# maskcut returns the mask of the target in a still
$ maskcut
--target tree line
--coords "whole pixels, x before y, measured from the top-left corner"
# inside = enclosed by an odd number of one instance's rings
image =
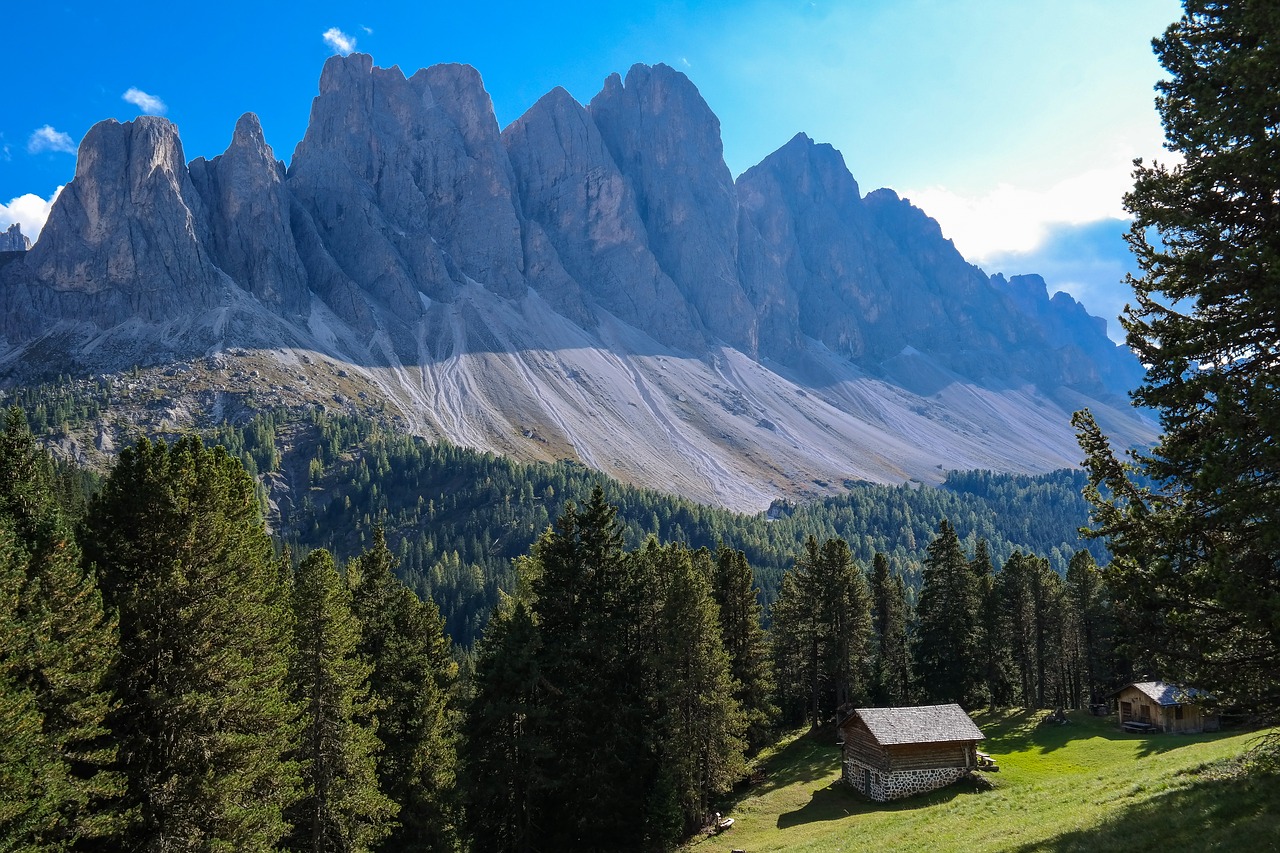
[[[598,484],[580,507],[570,501],[514,565],[472,655],[455,647],[432,598],[420,597],[397,577],[402,561],[375,524],[359,552],[344,561],[325,548],[304,550],[271,540],[258,484],[235,454],[191,436],[172,442],[142,440],[125,450],[88,500],[70,498],[76,481],[38,446],[20,409],[12,408],[0,444],[0,705],[0,836],[2,849],[475,850],[668,849],[702,826],[717,799],[743,777],[748,760],[785,726],[830,724],[847,707],[950,700],[965,704],[1080,705],[1116,676],[1110,609],[1089,552],[1077,552],[1063,581],[1045,559],[1015,552],[997,572],[982,539],[969,554],[951,524],[942,522],[917,573],[878,552],[865,570],[845,539],[808,537],[779,586],[768,631],[758,576],[744,551],[649,538],[631,548],[618,508]],[[923,579],[918,597],[910,594],[908,575]]]

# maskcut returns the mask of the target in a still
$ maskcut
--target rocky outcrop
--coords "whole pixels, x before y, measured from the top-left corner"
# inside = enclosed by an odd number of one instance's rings
[[[0,252],[24,252],[30,249],[32,242],[22,233],[20,224],[15,222],[9,226],[7,230],[0,232]]]
[[[289,317],[302,317],[309,311],[310,299],[306,272],[300,258],[290,224],[291,197],[285,185],[285,169],[266,142],[257,116],[248,112],[238,120],[232,141],[225,153],[206,162],[202,157],[190,163],[190,177],[205,206],[210,232],[208,247],[211,258],[230,278],[270,307]]]
[[[562,88],[556,88],[503,131],[502,137],[513,167],[524,217],[545,235],[565,271],[573,278],[580,293],[627,323],[648,332],[656,339],[681,348],[705,346],[698,316],[653,255],[632,186],[620,172],[590,114]]]
[[[740,350],[754,354],[757,348],[755,312],[738,278],[738,244],[737,199],[731,174],[724,162],[719,122],[688,77],[664,65],[636,65],[629,70],[625,82],[614,73],[587,108],[614,160],[630,185],[655,258],[712,335]]]
[[[207,252],[209,233],[205,206],[191,181],[176,127],[165,118],[145,116],[129,122],[103,121],[92,127],[81,142],[75,176],[58,197],[38,240],[22,263],[6,266],[5,275],[16,277],[22,294],[8,292],[7,333],[29,333],[58,320],[72,320],[107,328],[131,320],[160,323],[223,304],[225,297],[224,279]]]

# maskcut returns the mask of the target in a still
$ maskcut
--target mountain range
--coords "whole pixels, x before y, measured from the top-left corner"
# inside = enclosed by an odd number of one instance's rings
[[[174,426],[218,418],[270,403],[375,411],[417,433],[525,459],[574,458],[620,479],[740,510],[839,491],[847,480],[938,482],[947,468],[1040,472],[1079,462],[1069,412],[1086,405],[1121,445],[1153,441],[1156,425],[1125,398],[1143,373],[1132,353],[1107,339],[1104,322],[1036,276],[989,276],[961,256],[933,219],[889,189],[863,194],[838,151],[801,134],[734,180],[723,158],[718,120],[687,76],[663,65],[635,65],[624,78],[614,73],[585,107],[558,87],[502,130],[476,69],[442,64],[406,75],[353,53],[326,61],[306,132],[286,168],[267,143],[256,115],[242,115],[223,155],[186,161],[176,126],[162,117],[100,122],[82,139],[75,171],[31,250],[0,254],[0,379],[9,386],[67,375],[124,383],[150,374]]]

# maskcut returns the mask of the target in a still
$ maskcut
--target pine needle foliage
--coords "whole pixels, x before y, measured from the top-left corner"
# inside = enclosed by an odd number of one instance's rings
[[[110,719],[128,785],[128,803],[136,814],[119,847],[152,850],[272,850],[288,830],[282,811],[297,797],[297,766],[287,758],[295,743],[297,713],[286,692],[290,621],[287,591],[277,571],[251,476],[221,448],[207,448],[195,437],[171,444],[144,440],[123,452],[87,513],[85,553],[98,569],[107,600],[119,614],[120,656],[112,678],[118,707]]]

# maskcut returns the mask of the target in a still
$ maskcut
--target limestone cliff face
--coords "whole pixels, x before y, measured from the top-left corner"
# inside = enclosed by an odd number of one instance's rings
[[[0,265],[0,375],[20,378],[56,366],[98,371],[234,350],[317,353],[369,378],[412,425],[467,445],[549,459],[570,456],[633,480],[707,497],[728,481],[737,500],[765,498],[778,482],[798,484],[798,491],[853,475],[892,480],[935,477],[943,465],[1029,470],[1078,458],[1067,418],[1080,405],[1111,406],[1114,435],[1144,442],[1154,434],[1122,397],[1142,373],[1131,353],[1107,340],[1103,323],[1035,276],[991,277],[965,260],[927,214],[887,189],[864,195],[837,150],[800,134],[734,181],[724,162],[718,121],[691,81],[669,67],[638,65],[609,79],[586,107],[556,88],[501,132],[479,74],[468,66],[442,64],[407,75],[356,53],[326,61],[306,132],[287,167],[277,160],[255,115],[242,115],[224,154],[186,164],[176,127],[161,117],[99,123],[84,137],[76,170],[30,252],[8,252]],[[300,397],[324,405],[334,394],[311,396],[298,358],[287,369]]]
[[[374,68],[368,55],[332,57],[325,66],[306,135],[297,148],[289,172],[289,187],[313,224],[330,257],[347,277],[401,318],[421,314],[420,295],[448,302],[455,287],[471,278],[504,297],[519,297],[524,290],[522,243],[511,169],[503,149],[489,99],[475,70],[464,66],[439,66],[405,77],[398,68]]]
[[[724,162],[719,122],[688,78],[665,65],[637,65],[629,70],[625,82],[614,73],[587,108],[611,154],[632,190],[655,257],[710,333],[737,349],[753,354],[757,348],[757,327],[754,309],[738,278],[738,242],[737,199],[731,174]]]
[[[6,230],[0,233],[0,252],[24,252],[30,249],[32,242],[22,233],[20,224],[15,222],[10,225]]]
[[[661,341],[682,348],[703,346],[702,325],[695,311],[657,261],[649,245],[649,235],[638,211],[636,193],[618,168],[590,114],[564,90],[557,87],[503,131],[503,139],[514,170],[523,214],[531,227],[541,229],[583,297]]]
[[[310,297],[306,272],[298,253],[290,222],[291,196],[285,184],[285,169],[266,142],[257,116],[248,112],[238,120],[232,141],[225,153],[207,161],[201,158],[190,163],[190,176],[204,204],[209,223],[209,252],[214,262],[237,283],[267,305],[289,316],[302,317],[309,311]]]
[[[89,322],[108,327],[134,318],[153,323],[218,306],[225,295],[224,280],[206,249],[210,234],[205,207],[189,176],[176,126],[164,118],[145,116],[122,124],[110,119],[93,126],[81,142],[75,177],[60,194],[39,239],[22,263],[5,269],[25,272],[21,284],[40,284],[27,293],[29,303],[11,313]]]

